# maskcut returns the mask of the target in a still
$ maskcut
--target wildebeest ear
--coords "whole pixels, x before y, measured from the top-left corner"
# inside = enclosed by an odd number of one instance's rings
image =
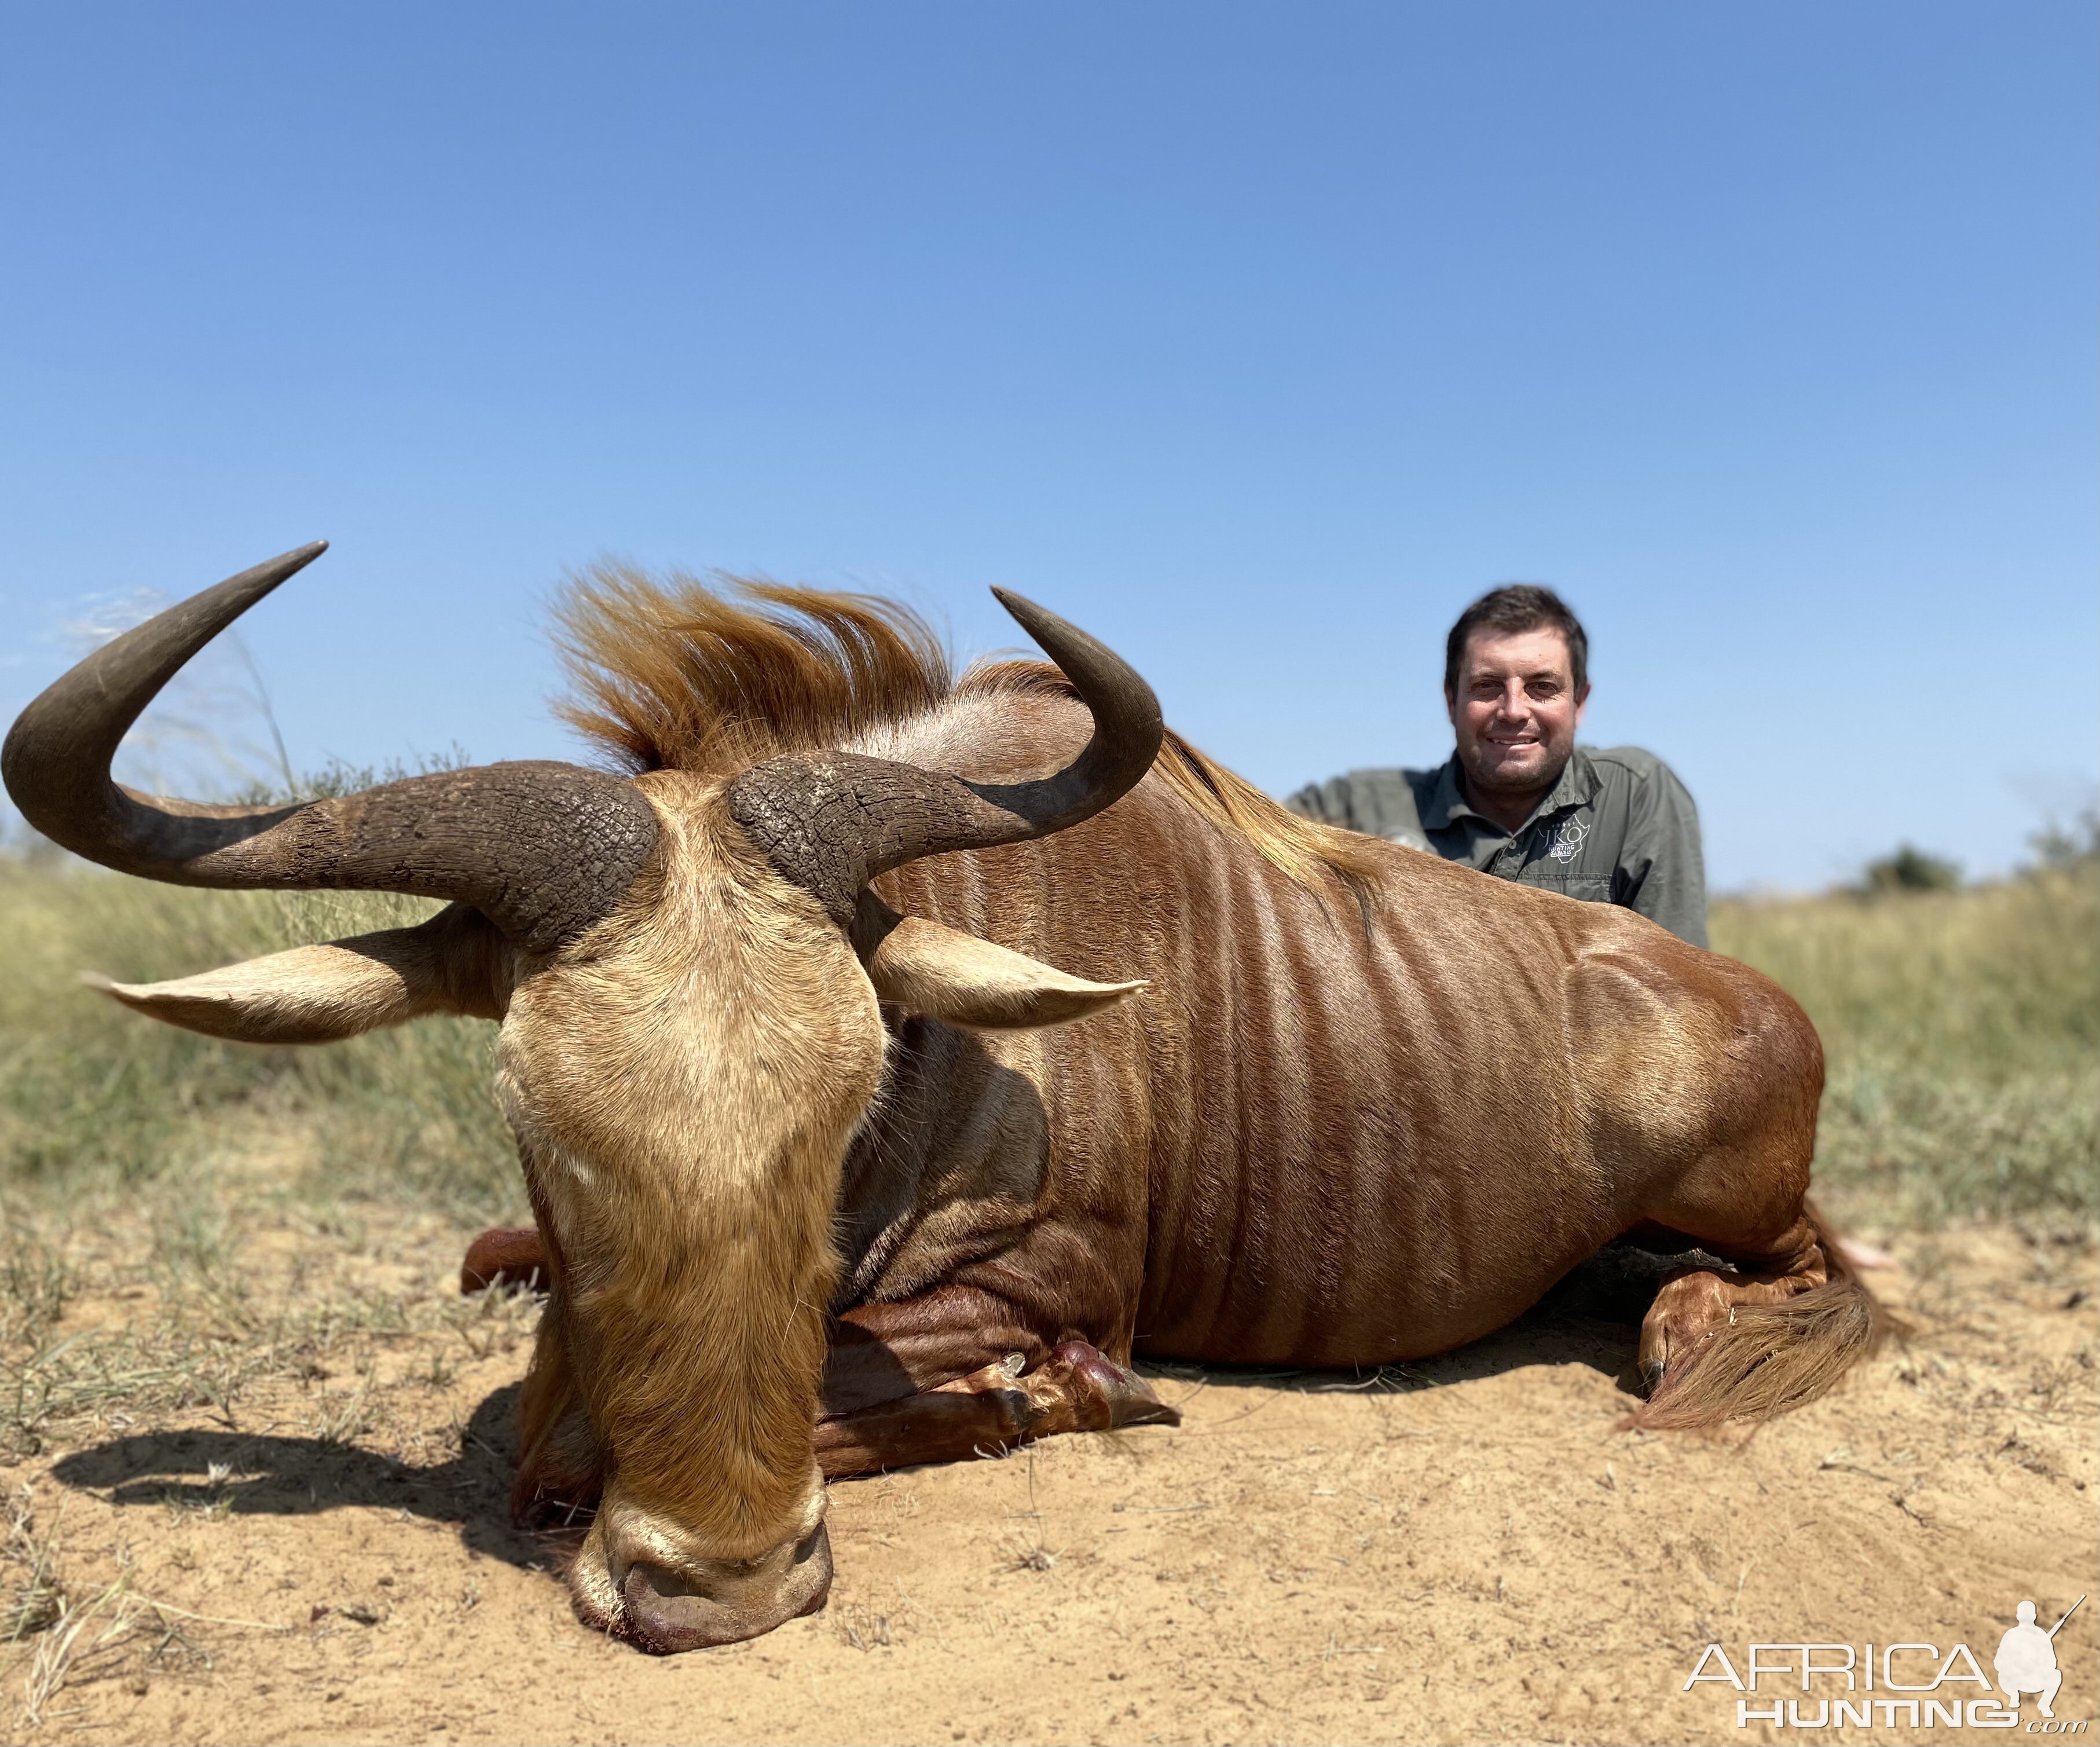
[[[508,1004],[508,951],[500,932],[475,910],[455,903],[417,927],[377,932],[323,945],[302,946],[186,978],[142,985],[121,984],[90,973],[82,980],[130,1008],[168,1023],[219,1038],[258,1043],[294,1044],[333,1041],[432,1013],[444,1012],[501,1019]]]
[[[1024,1029],[1053,1026],[1087,1017],[1149,986],[1144,980],[1105,986],[1073,977],[1034,959],[973,935],[916,917],[899,917],[866,893],[854,933],[877,995],[914,1012],[962,1026],[982,1029]]]

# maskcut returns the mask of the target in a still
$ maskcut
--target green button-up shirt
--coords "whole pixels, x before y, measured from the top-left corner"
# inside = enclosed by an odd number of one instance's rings
[[[1707,945],[1702,854],[1696,809],[1683,785],[1661,761],[1639,748],[1577,748],[1555,785],[1516,832],[1511,832],[1471,807],[1463,796],[1457,757],[1434,770],[1363,770],[1299,790],[1285,805],[1315,821],[1383,836],[1527,885],[1633,909],[1696,946]]]

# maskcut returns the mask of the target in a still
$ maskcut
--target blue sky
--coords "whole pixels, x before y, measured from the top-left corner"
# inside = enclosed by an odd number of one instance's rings
[[[986,585],[1015,586],[1093,629],[1142,667],[1185,733],[1276,792],[1358,764],[1434,761],[1449,748],[1438,691],[1442,632],[1475,593],[1508,579],[1552,583],[1590,623],[1595,688],[1587,738],[1661,752],[1698,797],[1716,885],[1822,885],[1906,837],[1989,872],[2096,783],[2094,11],[2086,4],[1480,4],[1459,6],[41,7],[0,14],[0,704],[10,716],[67,658],[67,625],[147,588],[176,596],[315,536],[335,549],[254,615],[246,633],[296,765],[384,761],[461,743],[478,758],[564,755],[543,609],[566,568],[602,555],[898,592],[946,623],[965,652],[1017,642]]]

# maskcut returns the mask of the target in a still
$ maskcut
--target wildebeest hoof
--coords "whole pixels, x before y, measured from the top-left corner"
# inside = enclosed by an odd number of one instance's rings
[[[1110,1359],[1087,1342],[1065,1342],[1055,1348],[1039,1374],[1055,1378],[1070,1397],[1080,1429],[1102,1430],[1147,1424],[1179,1425],[1180,1413],[1161,1400],[1145,1379]]]

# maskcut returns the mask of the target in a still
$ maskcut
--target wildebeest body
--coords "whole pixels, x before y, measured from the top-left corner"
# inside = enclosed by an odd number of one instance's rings
[[[1448,1350],[1510,1321],[1601,1245],[1674,1206],[1673,1180],[1762,1127],[1776,1216],[1804,1187],[1821,1062],[1812,1030],[1789,1000],[1757,974],[1685,946],[1630,913],[1531,892],[1396,846],[1376,845],[1377,877],[1364,907],[1342,880],[1308,888],[1150,778],[1098,819],[1038,842],[917,862],[877,884],[895,907],[986,937],[1085,977],[1145,977],[1145,994],[1074,1028],[967,1035],[935,1021],[897,1018],[885,1092],[847,1159],[841,1186],[842,1308],[953,1285],[1012,1303],[1019,1315],[984,1330],[985,1357],[1025,1328],[1046,1347],[1076,1336],[1112,1354],[1302,1365],[1370,1365]],[[1682,1066],[1690,1048],[1724,1031],[1756,1039],[1740,1085]],[[1043,700],[1027,707],[1058,750],[1083,730],[1075,708]],[[1739,1240],[1734,1216],[1696,1237]]]

